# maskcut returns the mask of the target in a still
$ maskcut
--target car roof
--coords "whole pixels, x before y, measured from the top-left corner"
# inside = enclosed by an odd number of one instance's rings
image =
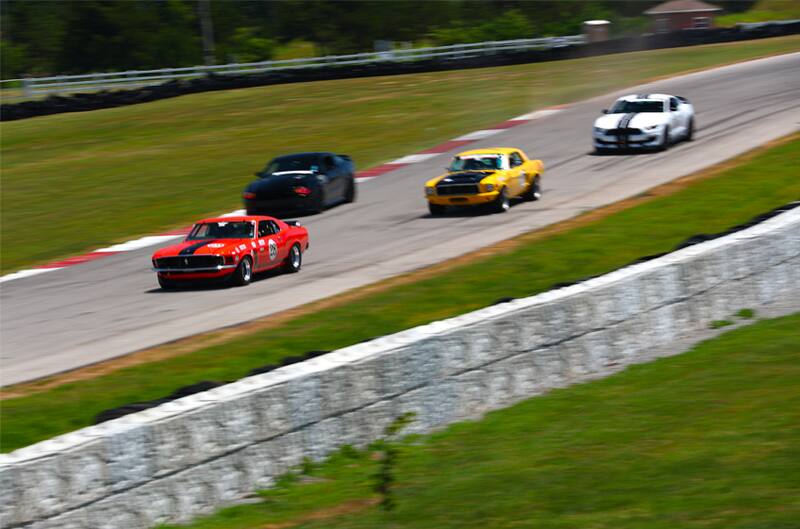
[[[487,148],[475,149],[458,153],[457,156],[471,155],[488,154],[509,154],[512,152],[519,151],[520,149],[508,147],[495,147],[491,148]]]
[[[207,223],[220,222],[244,222],[248,221],[271,220],[277,221],[280,220],[273,217],[268,216],[250,215],[244,215],[240,216],[233,216],[210,218],[203,219],[195,222],[195,224]]]
[[[275,157],[274,160],[289,158],[297,157],[318,156],[316,157],[327,155],[331,155],[334,153],[328,152],[301,152],[295,153],[287,154]]]
[[[638,94],[631,94],[620,97],[619,100],[657,100],[664,101],[668,100],[672,97],[676,97],[668,94],[658,93],[640,93]]]

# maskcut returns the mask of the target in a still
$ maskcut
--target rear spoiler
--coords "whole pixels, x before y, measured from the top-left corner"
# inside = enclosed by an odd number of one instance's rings
[[[288,220],[284,221],[287,225],[292,226],[298,227],[302,225],[301,224],[299,220]]]
[[[338,154],[335,156],[337,156],[346,160],[352,162],[352,158],[348,155],[344,154]]]
[[[683,103],[688,104],[689,104],[689,102],[687,98],[679,96],[676,96],[677,99]]]

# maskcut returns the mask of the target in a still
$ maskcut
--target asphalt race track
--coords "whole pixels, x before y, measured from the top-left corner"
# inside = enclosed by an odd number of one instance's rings
[[[155,246],[44,274],[3,283],[1,294],[2,385],[13,384],[108,359],[179,338],[257,318],[435,263],[641,192],[653,186],[693,172],[800,129],[800,53],[725,67],[643,85],[574,105],[561,112],[502,132],[466,148],[499,145],[517,146],[545,162],[544,195],[540,202],[516,204],[506,215],[458,215],[430,218],[421,188],[424,181],[442,171],[453,151],[360,184],[358,201],[302,220],[310,230],[311,246],[300,274],[263,278],[244,288],[210,288],[169,292],[160,291],[149,261]],[[633,92],[666,92],[688,97],[695,107],[697,130],[695,142],[678,144],[666,152],[653,154],[592,156],[589,138],[593,119],[619,95]]]

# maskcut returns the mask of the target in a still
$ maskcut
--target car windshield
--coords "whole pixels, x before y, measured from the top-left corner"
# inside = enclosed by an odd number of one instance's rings
[[[616,102],[610,112],[614,114],[619,113],[658,113],[664,111],[664,105],[662,101],[656,100],[643,100],[635,101],[621,100]]]
[[[293,171],[317,171],[319,168],[319,157],[315,154],[310,154],[306,155],[300,155],[288,157],[282,157],[272,160],[265,169],[262,174],[266,175],[274,173]]]
[[[253,238],[254,226],[253,222],[246,221],[230,222],[219,221],[221,222],[213,222],[195,224],[186,240],[230,239]]]
[[[503,159],[501,155],[491,154],[493,155],[480,155],[460,157],[455,157],[449,167],[449,171],[469,171],[473,170],[482,171],[492,171],[502,169],[502,165]]]

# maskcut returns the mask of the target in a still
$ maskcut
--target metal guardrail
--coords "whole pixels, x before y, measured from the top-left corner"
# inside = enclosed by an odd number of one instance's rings
[[[0,85],[10,86],[14,83],[21,86],[24,97],[53,93],[78,92],[151,85],[171,80],[202,77],[211,74],[246,74],[298,69],[391,62],[414,61],[435,58],[459,58],[493,54],[498,52],[556,48],[586,43],[584,35],[570,36],[485,42],[435,47],[401,49],[389,51],[272,61],[144,70],[1,80]]]

